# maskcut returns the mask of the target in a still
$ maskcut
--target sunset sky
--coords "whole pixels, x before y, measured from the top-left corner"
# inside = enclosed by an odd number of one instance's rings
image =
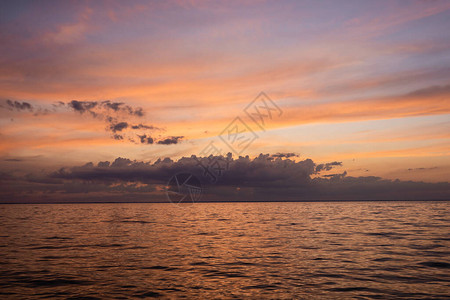
[[[203,150],[212,141],[221,146],[222,153],[234,152],[218,137],[237,116],[258,136],[241,154],[233,153],[233,160],[248,154],[250,161],[260,154],[295,153],[289,159],[295,163],[295,172],[276,178],[293,177],[308,164],[307,180],[342,180],[341,185],[348,184],[349,178],[367,183],[369,179],[386,184],[409,184],[407,190],[419,186],[423,194],[432,193],[431,198],[450,198],[450,1],[347,1],[1,1],[0,6],[0,173],[2,202],[63,197],[67,195],[105,194],[144,193],[156,194],[162,190],[153,181],[170,179],[170,172],[151,177],[152,183],[116,175],[101,183],[104,189],[100,191],[94,177],[77,176],[74,167],[93,163],[84,167],[97,175],[103,161],[113,162],[119,157],[131,160],[122,167],[134,167],[140,162],[149,165],[168,157],[175,161],[182,157],[201,156]],[[279,109],[261,128],[245,113],[245,109],[263,91]],[[242,182],[230,180],[236,169],[224,177],[223,183],[209,188],[219,195],[228,181],[233,190],[252,181],[246,176]],[[401,199],[409,198],[403,192],[387,193],[384,198]],[[278,169],[270,163],[266,169]]]

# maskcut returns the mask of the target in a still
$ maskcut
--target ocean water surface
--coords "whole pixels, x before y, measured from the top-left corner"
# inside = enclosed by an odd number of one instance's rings
[[[189,206],[178,206],[170,204],[76,204],[0,205],[0,299],[60,298],[109,299],[146,298],[231,299],[450,299],[450,202],[314,202],[308,203],[201,203]]]

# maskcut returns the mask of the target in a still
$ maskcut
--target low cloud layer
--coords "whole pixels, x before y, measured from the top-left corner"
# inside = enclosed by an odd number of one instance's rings
[[[430,183],[394,180],[389,180],[374,176],[358,177],[347,176],[347,172],[321,175],[321,171],[328,170],[334,166],[343,166],[339,161],[316,165],[311,159],[296,161],[276,155],[262,154],[255,158],[243,157],[233,158],[230,152],[227,156],[207,157],[183,157],[177,161],[167,158],[151,162],[137,161],[119,157],[113,161],[103,161],[95,164],[91,162],[81,166],[65,167],[47,174],[29,174],[22,176],[7,174],[0,176],[3,187],[1,194],[1,202],[23,202],[42,201],[46,202],[83,201],[133,201],[154,202],[167,201],[164,188],[171,177],[180,173],[190,173],[199,178],[205,188],[202,201],[305,201],[328,200],[427,200],[450,199],[450,182]],[[216,180],[212,180],[214,175]]]

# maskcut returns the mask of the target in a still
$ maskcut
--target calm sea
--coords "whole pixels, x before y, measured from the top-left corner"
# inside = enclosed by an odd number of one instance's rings
[[[0,299],[56,298],[117,299],[154,297],[200,299],[349,299],[450,299],[450,202],[329,202],[322,203],[205,203],[182,207],[171,204],[82,204],[0,205]]]

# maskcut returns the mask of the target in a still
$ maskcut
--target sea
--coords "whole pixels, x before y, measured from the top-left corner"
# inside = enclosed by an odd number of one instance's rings
[[[376,202],[201,203],[176,205],[169,203],[52,204],[0,204],[0,299],[132,299],[151,298],[174,299],[450,299],[450,202],[417,201],[413,202],[384,201]]]

